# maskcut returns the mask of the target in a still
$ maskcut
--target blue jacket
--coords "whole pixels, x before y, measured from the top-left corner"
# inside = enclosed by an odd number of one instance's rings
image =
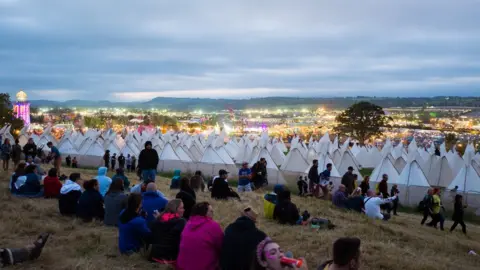
[[[142,208],[147,214],[147,221],[149,222],[154,220],[153,214],[155,210],[159,210],[157,211],[162,212],[168,202],[168,200],[154,191],[147,191],[142,194],[143,199],[142,200]]]
[[[100,167],[98,170],[98,175],[94,178],[99,182],[99,186],[100,190],[99,189],[100,194],[104,197],[106,193],[107,193],[112,182],[112,179],[107,176],[106,176],[108,168],[104,167]]]
[[[42,187],[40,183],[40,180],[37,174],[33,173],[30,173],[26,175],[26,180],[25,184],[21,186],[17,192],[17,194],[26,195],[34,195],[39,194],[40,191],[41,193]]]
[[[143,244],[143,240],[150,236],[151,232],[147,225],[147,221],[142,217],[138,216],[126,223],[118,222],[119,236],[119,248],[121,253],[127,253],[136,252],[141,249]]]

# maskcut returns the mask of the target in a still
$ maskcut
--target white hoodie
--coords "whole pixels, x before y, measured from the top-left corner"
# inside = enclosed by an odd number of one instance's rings
[[[62,187],[60,191],[61,194],[66,194],[70,192],[71,191],[76,191],[74,190],[80,191],[82,190],[80,185],[75,182],[74,182],[69,179],[67,180],[66,180],[64,185]]]
[[[364,199],[365,205],[365,213],[368,217],[376,219],[383,219],[384,217],[381,212],[380,205],[388,203],[396,199],[398,197],[394,196],[389,198],[384,199],[379,197],[368,197]]]

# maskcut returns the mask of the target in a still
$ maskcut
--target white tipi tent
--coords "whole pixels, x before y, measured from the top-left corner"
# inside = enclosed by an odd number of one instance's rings
[[[431,186],[442,187],[448,187],[453,180],[454,179],[453,172],[446,157],[445,156],[440,158],[438,156],[432,155],[429,163],[430,165],[428,170],[426,173],[428,182]]]
[[[426,177],[417,161],[413,160],[408,164],[406,166],[400,175],[397,182],[389,181],[389,182],[397,184],[400,191],[399,197],[401,202],[407,205],[413,206],[417,204],[421,200],[422,200],[427,191],[430,187]]]
[[[389,181],[394,182],[398,182],[398,179],[399,175],[397,171],[388,157],[385,157],[380,164],[378,164],[376,168],[373,171],[370,177],[370,181],[373,182],[377,183],[381,181],[383,176],[383,174],[387,174],[389,178]]]
[[[184,163],[177,154],[174,150],[173,146],[168,142],[164,145],[164,147],[162,151],[159,155],[159,163],[157,168],[159,168],[157,170],[162,172],[165,171],[173,171],[177,169],[183,170],[187,169]]]

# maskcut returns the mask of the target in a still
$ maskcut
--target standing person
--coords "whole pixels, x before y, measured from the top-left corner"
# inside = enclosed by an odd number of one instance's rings
[[[151,141],[147,141],[146,143],[145,141],[145,147],[140,153],[138,161],[138,165],[141,171],[142,177],[142,178],[144,182],[155,181],[157,167],[159,162],[159,157],[157,151],[152,147],[152,143]]]
[[[365,176],[363,181],[362,181],[360,185],[361,191],[362,196],[365,196],[367,192],[370,188],[370,176]]]
[[[239,175],[238,190],[239,193],[246,192],[251,192],[252,190],[250,182],[252,177],[252,173],[250,168],[248,168],[248,163],[243,161],[242,168],[240,168],[238,175]]]
[[[248,207],[242,211],[240,218],[226,227],[220,260],[221,269],[238,270],[250,269],[250,262],[253,261],[256,248],[261,241],[267,237],[265,233],[257,228],[255,224],[258,216],[256,212],[252,208]]]
[[[396,195],[392,197],[388,198],[381,198],[380,196],[376,196],[374,192],[370,190],[367,193],[367,197],[366,197],[364,202],[365,206],[365,214],[370,218],[377,219],[381,219],[386,221],[390,219],[390,215],[391,214],[387,213],[382,214],[381,211],[380,207],[381,205],[389,203],[395,199],[396,199]]]
[[[25,155],[25,159],[27,159],[27,157],[32,157],[32,160],[36,157],[37,153],[37,147],[32,138],[29,138],[27,144],[23,147],[23,151]]]
[[[252,168],[252,176],[255,187],[255,189],[259,189],[259,188],[263,187],[266,182],[267,177],[266,162],[265,158],[261,158]]]
[[[432,209],[433,203],[433,190],[434,189],[430,188],[425,196],[422,202],[423,206],[423,218],[421,222],[421,225],[425,225],[424,224],[427,219],[430,215],[433,221],[433,214],[432,216],[433,211]]]
[[[203,202],[195,205],[192,211],[190,219],[187,223],[182,233],[180,244],[179,253],[177,261],[177,269],[186,270],[209,270],[218,269],[221,251],[224,235],[222,229],[218,223],[213,220],[213,207],[207,202]]]
[[[146,240],[151,237],[151,232],[148,227],[146,219],[142,215],[141,208],[142,210],[142,198],[140,194],[130,194],[127,201],[127,205],[126,209],[122,211],[119,217],[118,228],[119,241],[118,243],[119,249],[122,254],[131,254],[139,251],[145,246]]]
[[[444,223],[445,219],[441,211],[443,207],[442,204],[440,196],[440,189],[436,188],[434,188],[432,199],[433,204],[432,208],[433,220],[429,223],[426,225],[431,226],[437,228],[437,223],[440,222],[440,228],[443,232],[444,228]]]
[[[204,191],[205,189],[205,184],[203,176],[201,171],[196,171],[194,176],[190,179],[190,185],[192,189],[196,192],[201,191],[199,190]]]
[[[125,167],[125,158],[123,154],[124,153],[120,153],[119,158],[118,156],[119,168],[124,169]]]
[[[308,174],[309,182],[309,190],[314,196],[318,197],[319,195],[319,189],[318,185],[320,184],[320,178],[318,170],[318,160],[314,159],[316,160],[313,160],[313,164],[309,170]]]
[[[353,172],[353,168],[354,167],[350,166],[347,171],[343,176],[341,182],[346,188],[346,192],[348,196],[349,195],[354,191],[355,182]]]
[[[125,194],[124,189],[123,180],[120,178],[114,178],[114,179],[108,191],[105,196],[104,201],[105,209],[104,224],[108,226],[117,226],[118,222],[118,217],[122,210],[126,208],[127,204],[127,200],[128,196]]]
[[[319,175],[320,179],[319,178],[320,182],[319,186],[322,190],[323,195],[323,199],[328,199],[329,197],[330,191],[328,187],[328,186],[331,182],[333,184],[330,180],[331,173],[333,166],[331,163],[328,163],[325,170]]]
[[[132,164],[132,159],[130,155],[131,154],[127,154],[126,162],[127,172],[131,172],[132,170],[131,166]]]
[[[69,154],[66,158],[66,163],[67,167],[71,167],[71,157]]]
[[[57,147],[53,145],[53,143],[52,142],[48,142],[47,145],[51,150],[51,154],[50,154],[53,161],[54,166],[57,170],[58,175],[60,175],[61,161],[62,163],[61,156],[61,155]]]
[[[12,148],[10,144],[10,140],[7,138],[6,138],[1,146],[0,151],[1,149],[1,155],[2,163],[4,171],[7,171],[9,167],[9,163],[11,156],[11,152]]]
[[[78,168],[78,162],[75,156],[72,160],[72,168]]]
[[[384,198],[388,198],[389,197],[388,188],[388,176],[387,174],[383,174],[382,176],[382,180],[381,181],[378,185],[378,192],[377,194]]]
[[[193,207],[196,203],[196,196],[195,191],[191,188],[190,184],[190,180],[185,177],[180,180],[180,191],[176,196],[177,199],[181,199],[183,203],[184,208],[184,212],[183,217],[188,220],[190,216]]]
[[[106,150],[104,156],[103,155],[104,164],[106,168],[110,168],[109,163],[110,165],[110,151],[108,150]]]
[[[85,222],[90,222],[94,219],[103,221],[105,212],[104,211],[104,203],[103,198],[99,191],[99,182],[95,179],[87,181],[83,185],[85,190],[80,197],[78,202],[77,211],[77,217],[81,219]]]
[[[393,215],[398,216],[397,211],[399,200],[398,195],[396,199],[392,201],[393,203]],[[398,186],[395,184],[394,184],[391,189],[390,196],[392,197],[396,195],[394,194],[399,194]]]
[[[15,169],[19,163],[21,159],[22,148],[21,147],[19,144],[19,140],[17,139],[15,140],[15,144],[16,145],[12,146],[12,150],[11,157],[14,164]]]
[[[453,216],[452,218],[454,222],[450,230],[451,233],[456,227],[459,223],[462,227],[462,231],[465,235],[466,233],[466,226],[463,219],[464,213],[464,209],[468,206],[464,206],[462,200],[463,200],[463,196],[459,194],[458,193],[455,197],[454,210]]]
[[[326,261],[319,266],[318,270],[331,270],[344,269],[355,270],[360,269],[360,257],[361,253],[360,248],[361,242],[359,238],[348,238],[340,238],[335,241],[333,245],[333,260]]]
[[[116,153],[113,153],[112,157],[111,158],[111,170],[114,171],[116,166],[116,159],[117,161]]]
[[[137,165],[137,161],[136,157],[132,155],[131,160],[131,170],[132,172],[136,172]]]

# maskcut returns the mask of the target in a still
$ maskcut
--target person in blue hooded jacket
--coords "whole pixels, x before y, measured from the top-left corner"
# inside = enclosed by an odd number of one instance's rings
[[[43,197],[43,188],[41,184],[39,176],[37,174],[37,169],[36,165],[30,165],[26,167],[25,172],[26,182],[17,190],[16,194],[21,196],[36,197]]]
[[[108,168],[104,167],[100,167],[98,170],[98,175],[93,179],[96,179],[98,181],[99,185],[99,191],[103,198],[108,191],[112,182],[112,179],[107,176],[107,174]]]
[[[119,233],[119,243],[118,243],[121,254],[131,254],[139,251],[145,246],[146,240],[151,236],[151,232],[148,226],[145,218],[141,215],[142,203],[142,196],[139,194],[131,194],[128,198],[127,204],[127,208],[120,213],[118,225]]]
[[[142,201],[143,209],[146,213],[146,218],[148,222],[150,222],[154,220],[154,213],[155,211],[162,212],[167,204],[168,200],[157,192],[157,188],[155,184],[156,183],[151,182],[146,186],[146,190],[142,195]]]

